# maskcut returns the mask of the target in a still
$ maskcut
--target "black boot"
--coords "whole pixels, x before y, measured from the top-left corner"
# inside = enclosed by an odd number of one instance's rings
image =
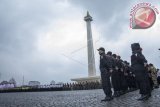
[[[156,89],[160,87],[157,85],[154,86],[155,90]]]
[[[143,101],[146,100],[150,99],[148,98],[151,97],[151,94],[147,94],[143,99]]]
[[[140,98],[136,99],[139,101],[147,100],[150,96],[149,94],[144,95],[143,93]]]
[[[109,101],[113,100],[113,97],[106,96],[105,99],[101,100],[102,101]]]
[[[141,101],[144,97],[146,95],[142,94],[140,98],[139,98],[136,100]]]
[[[115,91],[113,97],[119,97],[120,96],[118,91]]]

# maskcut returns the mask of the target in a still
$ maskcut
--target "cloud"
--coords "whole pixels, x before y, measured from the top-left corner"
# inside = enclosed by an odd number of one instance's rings
[[[121,1],[121,3],[120,4],[118,0],[107,1],[105,0],[100,1],[102,2],[95,0],[81,0],[77,1],[72,1],[72,3],[81,7],[82,8],[86,8],[84,9],[88,10],[92,13],[93,17],[94,23],[98,23],[98,25],[97,25],[100,30],[101,34],[107,41],[110,40],[115,41],[120,37],[119,33],[120,34],[122,30],[122,26],[125,24],[128,24],[128,20],[129,20],[127,10],[131,3],[131,1],[125,0],[126,1]]]
[[[52,1],[48,0],[44,2],[34,1],[33,2],[27,1],[17,1],[11,2],[1,1],[1,5],[5,5],[1,7],[1,11],[2,15],[0,17],[2,23],[0,26],[1,30],[0,43],[0,55],[1,63],[0,67],[2,76],[1,75],[1,80],[8,80],[13,76],[17,81],[21,85],[23,76],[25,77],[25,83],[31,80],[37,80],[43,83],[48,83],[52,80],[59,81],[63,81],[65,82],[70,81],[71,78],[87,76],[87,56],[86,48],[82,51],[71,53],[75,50],[82,47],[86,47],[86,27],[85,23],[83,19],[84,15],[83,12],[66,1]],[[5,10],[7,5],[9,7],[6,14]],[[98,31],[94,30],[93,34]]]

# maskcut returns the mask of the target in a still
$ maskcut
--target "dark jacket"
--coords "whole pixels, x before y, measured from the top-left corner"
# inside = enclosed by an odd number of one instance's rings
[[[147,63],[147,61],[142,53],[136,53],[138,54],[133,54],[131,57],[131,66],[132,68],[135,73],[144,73],[146,69],[145,70],[144,63]]]
[[[103,54],[105,55],[101,55],[100,58],[100,70],[103,69],[109,70],[112,69],[112,58],[110,56]]]

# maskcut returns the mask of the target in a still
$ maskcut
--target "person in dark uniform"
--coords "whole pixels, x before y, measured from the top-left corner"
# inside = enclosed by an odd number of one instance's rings
[[[131,45],[132,50],[131,61],[131,66],[134,72],[136,80],[138,84],[138,87],[140,90],[141,97],[138,99],[136,100],[143,100],[148,99],[151,95],[151,90],[150,86],[149,77],[145,68],[145,67],[147,63],[147,61],[142,53],[142,49],[139,44],[140,43],[135,43]]]
[[[109,101],[113,99],[112,95],[111,86],[110,78],[112,70],[112,61],[110,60],[112,60],[110,56],[109,58],[109,56],[105,54],[105,49],[102,47],[98,49],[100,57],[100,69],[101,75],[102,87],[104,92],[106,96],[105,99],[101,100],[102,101]]]
[[[145,67],[149,77],[150,85],[151,90],[155,89],[153,87],[154,82],[153,84],[153,82],[151,74],[151,70],[149,66],[149,64],[147,64],[146,67]]]
[[[131,87],[130,84],[131,86],[130,76],[131,78],[130,73],[130,69],[127,61],[123,61],[124,67],[124,74],[125,84],[125,88],[124,88],[126,92],[128,92],[130,87]]]
[[[128,62],[126,62],[127,69],[128,70],[124,72],[127,72],[127,77],[126,82],[127,80],[127,87],[130,89],[127,91],[132,91],[136,90],[136,82],[134,74],[131,69],[130,63]]]
[[[118,71],[119,75],[120,81],[120,94],[122,95],[126,93],[126,82],[124,74],[124,66],[123,61],[120,56],[117,56],[117,62],[118,60],[117,64],[119,73]]]
[[[114,54],[112,56],[113,62],[112,66],[113,68],[112,77],[111,75],[112,79],[111,77],[113,89],[114,91],[114,95],[112,96],[117,97],[121,96],[120,95],[120,77],[117,64],[118,63],[117,56],[118,55]]]

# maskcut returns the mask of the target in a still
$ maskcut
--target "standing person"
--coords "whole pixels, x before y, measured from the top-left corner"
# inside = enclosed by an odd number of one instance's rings
[[[118,68],[117,64],[118,66],[117,62],[118,64],[117,56],[118,55],[114,54],[112,55],[113,63],[112,68],[113,66],[113,71],[111,76],[112,84],[114,92],[114,97],[119,97],[120,95],[120,77],[118,69]]]
[[[157,79],[159,86],[160,84],[160,70],[158,68],[157,70]]]
[[[149,65],[151,73],[151,77],[153,82],[153,87],[155,88],[159,88],[157,80],[157,71],[153,64],[150,63]]]
[[[105,49],[102,47],[98,49],[100,57],[100,69],[101,75],[102,87],[104,92],[106,96],[105,99],[101,100],[102,101],[109,101],[113,99],[112,95],[111,86],[110,78],[112,70],[112,61],[111,57],[105,54]]]
[[[142,53],[142,47],[141,49],[139,43],[135,43],[131,45],[132,51],[131,62],[131,66],[134,72],[136,80],[138,84],[138,87],[140,90],[141,97],[138,99],[136,100],[144,100],[148,99],[151,95],[151,91],[150,86],[149,78],[146,70],[145,67],[147,63],[147,61]]]
[[[152,91],[153,89],[153,85],[154,85],[151,74],[151,69],[149,65],[147,63],[146,68],[146,70],[148,74],[150,83],[150,87]]]
[[[131,80],[131,76],[130,72],[129,63],[126,61],[124,61],[124,72],[125,82],[126,84],[124,90],[125,88],[126,92],[130,92],[128,91],[131,90],[132,86]]]
[[[120,94],[122,95],[126,93],[126,82],[124,74],[124,66],[123,61],[120,56],[117,56],[117,59],[118,63],[117,64],[119,73],[120,83]]]

